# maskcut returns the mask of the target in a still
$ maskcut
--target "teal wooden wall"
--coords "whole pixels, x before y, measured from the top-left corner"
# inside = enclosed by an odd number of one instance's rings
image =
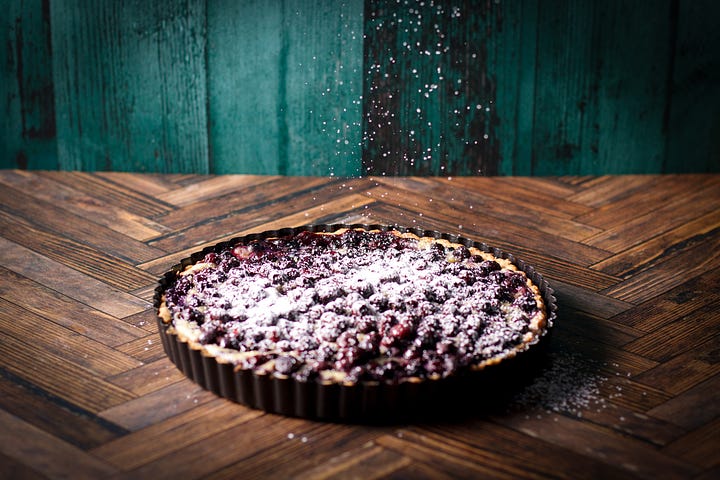
[[[720,2],[709,0],[510,1],[286,0],[124,0],[0,0],[2,47],[0,51],[0,168],[355,176],[364,175],[533,175],[701,172],[720,172]]]

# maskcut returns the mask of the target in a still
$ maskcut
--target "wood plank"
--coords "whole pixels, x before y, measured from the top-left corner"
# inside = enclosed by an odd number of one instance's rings
[[[494,46],[501,50],[507,44],[502,42],[504,15],[512,16],[502,5],[487,3],[467,7],[418,3],[409,8],[401,3],[386,1],[366,5],[366,65],[363,131],[367,143],[363,156],[363,170],[373,175],[497,175],[500,155],[498,133],[499,113],[495,103],[498,87],[493,78]],[[508,105],[505,110],[510,113],[512,107]]]
[[[608,205],[614,204],[623,200],[627,197],[650,187],[663,178],[657,175],[627,175],[617,176],[605,175],[606,176],[595,177],[591,183],[585,183],[583,189],[567,197],[566,200],[574,203],[578,203],[596,209]]]
[[[501,9],[502,21],[495,33],[489,39],[489,51],[492,62],[496,85],[496,99],[495,104],[500,122],[494,125],[500,139],[500,160],[499,171],[500,175],[526,176],[532,174],[532,161],[534,145],[531,140],[533,136],[537,70],[539,30],[538,25],[539,5],[534,2],[527,2],[506,8],[507,4],[495,4]]]
[[[298,185],[291,190],[275,188],[271,185],[257,187],[264,192],[259,194],[268,198],[255,198],[250,204],[247,198],[239,204],[237,209],[228,210],[233,204],[227,203],[219,209],[208,210],[214,212],[210,218],[196,217],[191,225],[186,218],[185,225],[177,227],[173,233],[153,240],[151,244],[168,251],[184,248],[193,243],[204,243],[219,236],[225,236],[237,231],[239,226],[244,230],[256,225],[276,219],[280,216],[287,216],[298,211],[293,205],[304,204],[315,204],[323,206],[343,197],[346,193],[343,189],[327,187],[327,182],[315,182],[314,187],[298,189],[299,185],[312,183],[305,179],[303,183],[298,180]],[[193,205],[193,211],[204,210],[201,203]],[[302,224],[306,224],[308,220],[302,220]]]
[[[133,470],[184,448],[212,437],[227,429],[242,425],[262,415],[263,412],[238,406],[221,399],[216,398],[199,406],[191,411],[182,412],[163,421],[158,421],[149,426],[94,448],[91,453],[98,458],[123,470]],[[153,444],[153,448],[146,447]]]
[[[185,478],[201,478],[221,468],[234,464],[243,459],[250,458],[259,452],[288,441],[288,434],[292,433],[300,438],[304,436],[309,439],[315,431],[324,428],[321,424],[308,423],[298,419],[268,415],[262,415],[251,420],[217,432],[213,435],[179,449],[150,463],[128,472],[128,476],[135,478],[174,478],[180,471]],[[312,442],[308,442],[296,444],[301,451],[309,452],[313,450]],[[233,444],[231,449],[226,447]],[[246,432],[253,432],[250,436]]]
[[[650,332],[672,322],[677,318],[690,314],[697,309],[714,302],[720,300],[720,294],[715,288],[720,278],[720,273],[716,270],[710,270],[705,273],[695,277],[677,286],[672,288],[657,296],[613,317],[612,320],[644,331]]]
[[[552,285],[555,291],[555,295],[560,303],[572,309],[588,313],[603,318],[611,318],[631,308],[632,304],[604,294],[601,292],[596,293],[564,282],[558,279],[552,279]]]
[[[649,411],[648,414],[688,429],[696,429],[717,418],[720,413],[720,374],[714,376]]]
[[[717,447],[720,443],[720,418],[718,418],[697,429],[690,432],[686,435],[665,447],[663,452],[709,469],[720,465],[720,452]]]
[[[101,419],[90,412],[81,409],[71,403],[23,381],[19,378],[5,371],[0,371],[0,405],[4,411],[40,429],[61,440],[84,450],[102,445],[127,433],[124,429]]]
[[[103,171],[92,174],[96,177],[106,180],[111,183],[122,185],[124,188],[156,198],[162,194],[172,189],[176,188],[176,184],[171,180],[184,176],[180,174],[168,175],[152,174],[140,175],[136,175],[132,173],[112,171]]]
[[[575,194],[575,189],[569,189],[562,186],[552,179],[541,177],[513,178],[509,181],[501,177],[452,177],[452,180],[431,179],[432,182],[444,184],[448,187],[459,186],[464,189],[481,193],[485,196],[510,203],[521,203],[523,207],[531,211],[569,219],[588,213],[591,209],[577,202],[567,199]],[[393,180],[385,177],[386,182],[392,184]]]
[[[327,203],[323,203],[311,208],[278,218],[271,218],[266,222],[242,232],[241,234],[257,233],[268,230],[275,230],[291,226],[297,226],[311,224],[324,224],[347,223],[351,217],[359,213],[364,213],[369,206],[375,203],[373,199],[365,195],[357,194],[346,195],[336,200]]]
[[[24,219],[12,216],[0,210],[0,227],[2,227],[2,235],[7,241],[22,245],[26,252],[30,252],[45,256],[57,264],[61,264],[68,270],[72,269],[79,271],[120,288],[134,289],[146,285],[151,278],[128,263],[79,242],[37,229]],[[113,263],[113,274],[109,278],[105,269]]]
[[[302,472],[303,478],[326,479],[360,479],[391,478],[394,473],[403,468],[411,465],[412,461],[408,458],[368,442],[358,448],[346,451],[339,455],[310,468],[306,468]],[[231,466],[207,478],[215,480],[236,478],[237,470]],[[416,475],[411,478],[418,478]]]
[[[694,194],[699,189],[705,188],[718,181],[708,176],[698,175],[663,175],[656,176],[651,188],[633,190],[616,201],[593,210],[575,218],[578,222],[586,223],[604,229],[608,229],[619,226],[639,216],[643,216],[654,212],[659,206],[668,204]]]
[[[601,389],[601,394],[610,399],[611,405],[617,405],[625,409],[643,414],[667,401],[671,396],[657,388],[634,380],[632,375],[637,375],[643,373],[633,371],[625,373],[621,371],[614,372],[615,375],[610,377],[610,381],[605,382]],[[632,370],[625,365],[619,361],[617,362],[623,366],[623,370]]]
[[[5,335],[9,335],[22,342],[29,348],[37,348],[64,358],[66,363],[69,368],[80,366],[102,377],[119,374],[140,366],[141,362],[102,343],[79,334],[75,334],[69,330],[6,300],[0,298],[0,328]]]
[[[662,455],[657,449],[637,440],[621,436],[603,427],[558,415],[549,422],[542,418],[518,416],[503,418],[502,424],[530,436],[614,466],[625,471],[627,475],[637,476],[643,478],[686,478],[700,472],[699,468],[688,463]]]
[[[565,306],[562,311],[560,319],[556,325],[557,329],[568,333],[573,336],[582,337],[586,337],[588,341],[600,342],[613,347],[619,348],[632,341],[642,336],[645,332],[581,311],[573,311],[570,307]]]
[[[180,381],[185,377],[174,364],[168,362],[163,357],[158,360],[140,365],[133,369],[128,369],[111,376],[107,376],[106,380],[130,392],[138,397],[154,392],[171,384]],[[156,343],[160,343],[159,338]]]
[[[110,315],[118,317],[126,316],[149,308],[149,304],[114,287],[68,267],[13,242],[0,238],[0,248],[3,252],[3,263],[6,268],[34,281],[87,305]]]
[[[572,326],[568,326],[568,321],[560,317],[553,328],[550,339],[551,352],[556,352],[561,355],[557,360],[561,362],[561,366],[567,365],[571,366],[578,361],[583,366],[596,374],[611,377],[619,375],[623,377],[637,375],[657,366],[658,362],[613,346],[612,341],[607,339],[611,334],[603,331],[603,324],[588,323],[588,329],[580,332]],[[670,395],[657,391],[662,401],[666,400]]]
[[[144,334],[135,327],[110,315],[82,303],[3,267],[0,267],[0,296],[5,300],[63,326],[76,333],[110,346],[116,346],[121,343],[131,341]]]
[[[144,334],[153,334],[157,333],[157,327],[155,321],[157,314],[154,309],[148,309],[122,318],[123,322],[136,327],[142,330]],[[152,302],[152,296],[147,300]]]
[[[377,443],[384,448],[395,451],[417,463],[429,463],[434,468],[454,477],[468,476],[494,478],[541,478],[542,474],[528,469],[528,465],[520,465],[518,461],[505,457],[500,461],[499,456],[494,454],[444,439],[442,442],[424,435],[420,435],[404,430],[400,430],[394,435],[383,435],[377,439]]]
[[[58,159],[62,168],[69,170],[104,170],[174,172],[209,172],[208,125],[205,58],[206,49],[205,4],[176,2],[117,5],[74,0],[61,5],[50,4],[53,77],[57,117]]]
[[[694,350],[701,345],[709,338],[713,338],[720,334],[720,301],[715,301],[685,316],[678,318],[673,322],[654,330],[624,346],[624,350],[661,362],[666,361],[681,353]]]
[[[660,447],[664,446],[686,434],[686,430],[669,422],[646,415],[637,411],[639,403],[635,403],[631,406],[617,403],[618,398],[625,397],[619,392],[613,392],[613,398],[602,404],[599,408],[583,410],[582,418],[586,421],[609,428],[621,435],[630,437]],[[552,415],[549,411],[545,415]]]
[[[519,432],[485,419],[466,421],[459,425],[451,424],[408,426],[407,430],[416,435],[430,436],[436,441],[443,438],[449,438],[495,456],[513,456],[516,463],[527,466],[527,476],[533,475],[572,479],[584,477],[605,477],[622,478],[624,472],[618,468],[546,442],[538,442]],[[402,436],[405,437],[405,429]]]
[[[532,209],[524,197],[520,202],[517,197],[514,202],[486,196],[482,190],[474,190],[462,188],[457,180],[437,182],[421,179],[402,179],[389,181],[382,179],[377,182],[383,185],[391,185],[394,191],[402,191],[402,196],[406,194],[420,197],[420,193],[426,197],[426,202],[431,203],[436,199],[447,200],[449,195],[453,198],[462,198],[462,204],[455,206],[458,213],[467,210],[478,211],[491,217],[504,221],[508,221],[538,231],[560,236],[570,240],[578,241],[601,232],[597,228],[585,225],[556,215],[550,211],[539,212]]]
[[[590,267],[599,270],[611,275],[626,277],[651,267],[657,262],[665,260],[667,256],[672,256],[703,242],[715,235],[716,231],[720,229],[720,208],[709,213],[641,243],[631,248],[625,249],[620,253],[612,256]]]
[[[658,173],[663,171],[666,131],[665,118],[666,98],[672,94],[666,75],[671,71],[673,1],[669,0],[660,1],[646,0],[632,3],[610,2],[596,5],[593,46],[597,53],[594,73],[596,82],[591,82],[590,98],[582,98],[590,103],[594,94],[598,97],[597,115],[584,133],[590,136],[589,129],[598,130],[598,156],[583,162],[583,173]],[[587,161],[598,162],[589,167]]]
[[[26,219],[34,226],[42,225],[42,230],[60,236],[60,232],[66,236],[70,236],[75,240],[124,260],[135,259],[151,259],[164,252],[93,222],[88,221],[83,210],[74,210],[58,207],[53,203],[34,198],[14,188],[0,188],[0,200],[3,210],[12,215]]]
[[[58,165],[56,153],[56,121],[52,67],[51,24],[47,11],[47,4],[41,0],[19,2],[4,0],[0,2],[0,10],[4,13],[0,22],[3,46],[0,50],[0,100],[3,106],[3,113],[0,117],[0,168],[39,169],[56,169]]]
[[[336,469],[331,468],[325,473],[320,468],[316,474],[311,473],[315,467],[325,466],[333,462],[333,453],[339,445],[346,451],[353,451],[373,444],[374,439],[387,428],[383,427],[347,426],[322,423],[312,425],[311,429],[298,432],[290,431],[274,445],[224,467],[208,476],[213,479],[252,478],[267,476],[278,478],[317,478],[324,478],[328,472],[331,476]],[[373,468],[365,462],[362,466],[368,474],[372,474]],[[396,455],[388,455],[381,458],[393,459]],[[381,466],[378,470],[384,470]]]
[[[551,9],[540,9],[537,18],[537,34],[533,137],[533,175],[553,175],[582,172],[586,174],[619,173],[660,173],[664,154],[663,103],[656,100],[669,94],[666,79],[669,66],[670,41],[658,45],[655,39],[665,38],[670,30],[671,2],[622,4],[608,3],[590,5],[567,1]],[[633,78],[627,75],[629,65],[633,65]],[[635,58],[644,58],[642,65],[636,65]]]
[[[66,478],[89,479],[105,478],[115,473],[116,469],[75,447],[57,439],[44,431],[24,422],[0,409],[0,428],[6,436],[14,441],[0,443],[0,452],[5,455],[19,462],[32,467],[34,471],[51,478]]]
[[[83,367],[77,366],[70,370],[64,358],[22,342],[4,333],[0,333],[0,353],[2,357],[0,367],[30,383],[70,403],[95,414],[116,405],[123,404],[133,398],[132,394],[100,378],[93,372]]]
[[[614,286],[602,291],[606,295],[622,300],[637,303],[646,301],[657,296],[657,292],[663,292],[674,288],[697,276],[703,275],[708,271],[712,272],[720,266],[720,237],[716,235],[708,238],[704,241],[659,260],[652,270],[640,270],[639,272]]]
[[[167,386],[146,395],[132,399],[128,398],[114,405],[109,405],[99,413],[99,416],[124,428],[131,431],[136,431],[155,423],[159,422],[178,414],[192,409],[216,398],[216,396],[186,379],[179,382],[170,382]]]
[[[673,395],[677,395],[695,386],[708,378],[720,373],[720,362],[716,361],[720,353],[720,336],[703,335],[705,340],[696,347],[682,352],[653,368],[635,377],[637,381],[651,385]]]
[[[3,478],[14,479],[14,478],[26,480],[41,480],[50,478],[32,469],[32,467],[2,453],[0,453],[0,477]]]
[[[148,218],[152,218],[172,210],[172,206],[154,197],[149,193],[143,190],[138,191],[125,186],[124,177],[111,176],[94,173],[75,171],[63,171],[59,172],[47,171],[34,172],[34,174],[50,178],[59,183],[65,184],[75,190],[94,197],[102,198],[107,202],[135,214]]]
[[[5,171],[0,173],[0,183],[16,191],[27,192],[28,196],[40,200],[40,210],[45,205],[63,206],[63,210],[53,208],[51,212],[42,211],[43,215],[47,214],[50,219],[59,211],[69,212],[60,217],[65,221],[76,213],[95,224],[108,228],[132,239],[141,241],[163,233],[168,229],[157,223],[108,203],[97,197],[88,195],[49,178],[30,174],[22,171]]]
[[[329,175],[346,176],[360,174],[361,145],[363,42],[363,2],[355,0],[341,4],[331,1],[315,2],[293,9],[282,2],[226,2],[208,5],[208,69],[214,73],[208,76],[209,113],[214,120],[209,126],[215,173],[259,173],[289,175]],[[244,32],[240,49],[228,49],[223,46],[238,43],[237,31]]]
[[[693,194],[684,196],[678,199],[666,200],[658,204],[656,208],[644,215],[635,215],[633,219],[628,219],[621,225],[611,227],[595,235],[584,240],[583,243],[617,253],[662,234],[674,228],[679,227],[705,214],[716,212],[720,207],[720,184],[712,184],[705,187],[699,186]],[[704,202],[698,202],[701,197]]]
[[[177,207],[183,207],[201,201],[205,201],[226,195],[248,187],[261,185],[279,178],[275,176],[231,175],[210,176],[203,181],[194,183],[157,195],[158,198]]]
[[[394,479],[401,480],[406,478],[410,478],[420,480],[427,480],[436,479],[440,480],[445,479],[449,480],[449,479],[455,478],[443,472],[442,472],[428,464],[412,463],[411,464],[400,469],[387,477],[383,477],[389,480]]]
[[[114,347],[119,351],[124,353],[144,363],[152,363],[167,356],[157,335],[157,327],[153,326],[153,333]]]
[[[676,37],[672,60],[673,64],[672,77],[668,79],[672,87],[672,95],[667,113],[668,131],[667,146],[666,171],[670,172],[705,171],[718,171],[719,166],[715,139],[716,135],[717,117],[706,105],[717,105],[720,100],[720,89],[717,82],[705,82],[706,78],[717,78],[720,73],[717,50],[712,47],[720,42],[720,35],[713,20],[713,15],[707,15],[718,7],[712,0],[689,2],[679,2],[672,18],[676,21],[675,31]]]
[[[339,183],[338,181],[325,178],[313,178],[292,177],[285,181],[276,176],[275,181],[265,182],[253,182],[245,188],[219,197],[211,198],[205,201],[193,203],[168,213],[158,218],[162,223],[176,230],[193,226],[199,223],[206,223],[220,219],[234,212],[247,211],[250,207],[255,208],[293,198],[293,196],[317,191],[325,187]]]

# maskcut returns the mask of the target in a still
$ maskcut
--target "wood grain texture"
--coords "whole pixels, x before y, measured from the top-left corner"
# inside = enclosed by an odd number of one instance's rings
[[[720,172],[720,40],[716,25],[720,4],[712,0],[609,1],[591,3],[562,0],[547,6],[536,0],[508,1],[471,0],[435,1],[408,0],[288,1],[126,1],[122,5],[81,0],[2,0],[0,27],[0,168],[109,170],[113,171],[361,176],[366,175],[598,175],[603,174]]]
[[[50,2],[53,50],[52,63],[57,120],[58,160],[63,169],[180,172],[209,172],[207,129],[205,65],[204,61],[206,44],[204,2],[148,2],[136,1],[119,4],[69,0],[64,2]]]
[[[363,154],[363,169],[373,175],[493,175],[498,173],[498,139],[495,131],[498,115],[494,104],[497,86],[486,45],[495,45],[495,37],[502,32],[500,10],[488,2],[471,7],[467,1],[458,5],[424,2],[409,6],[398,2],[367,2],[365,28],[367,56],[365,90],[364,134],[367,146]]]
[[[0,9],[3,13],[0,24],[0,95],[0,168],[10,167],[40,169],[57,169],[56,120],[53,89],[52,66],[51,23],[49,13],[49,2],[45,0],[22,1],[1,0]]]
[[[660,479],[713,478],[720,465],[720,360],[719,227],[720,175],[477,178],[371,177],[366,178],[172,175],[103,173],[0,171],[0,449],[0,476],[11,478],[296,478],[589,478]],[[338,424],[275,416],[227,401],[190,382],[166,357],[155,326],[155,314],[149,303],[159,275],[190,253],[233,236],[287,226],[337,221],[400,224],[458,233],[503,248],[536,267],[557,291],[560,313],[536,382],[521,391],[524,396],[496,409],[467,412],[457,418],[427,418],[387,425]]]
[[[677,11],[673,13],[677,23],[674,31],[675,37],[672,60],[673,64],[672,76],[668,82],[672,89],[672,96],[666,108],[666,130],[674,133],[667,136],[667,153],[666,168],[678,172],[688,172],[691,166],[688,160],[687,147],[691,146],[695,152],[692,156],[694,165],[698,167],[703,166],[708,171],[716,170],[720,164],[720,91],[720,63],[717,59],[720,34],[707,10],[717,5],[711,1],[677,1]],[[710,105],[707,109],[695,108],[700,104]],[[715,80],[706,83],[705,78]]]
[[[290,2],[280,1],[212,2],[208,5],[208,98],[213,171],[217,173],[241,172],[261,174],[358,176],[360,172],[363,42],[363,1]]]

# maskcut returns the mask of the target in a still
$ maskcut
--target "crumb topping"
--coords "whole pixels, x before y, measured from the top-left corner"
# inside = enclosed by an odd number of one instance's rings
[[[350,383],[367,380],[398,381],[411,378],[441,378],[468,367],[481,365],[514,353],[515,349],[535,336],[544,325],[544,309],[537,288],[513,265],[473,248],[387,232],[348,230],[334,234],[303,232],[294,236],[252,241],[207,254],[204,259],[185,270],[165,292],[166,318],[183,337],[241,368],[293,377],[302,381],[314,380]]]

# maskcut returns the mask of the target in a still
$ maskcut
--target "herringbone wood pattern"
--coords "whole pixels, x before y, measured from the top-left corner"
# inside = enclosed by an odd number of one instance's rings
[[[165,478],[333,477],[400,478],[495,477],[717,478],[720,473],[720,253],[720,175],[535,178],[319,178],[1,171],[0,184],[0,478]],[[584,398],[567,386],[545,395],[565,395],[584,401],[552,411],[545,403],[526,403],[498,412],[481,412],[461,419],[380,426],[342,425],[269,415],[217,398],[186,379],[167,359],[158,340],[151,301],[157,278],[180,259],[204,246],[241,234],[304,223],[392,223],[458,233],[503,248],[535,266],[555,288],[561,310],[550,345],[550,354],[571,354],[593,368],[594,392]]]

